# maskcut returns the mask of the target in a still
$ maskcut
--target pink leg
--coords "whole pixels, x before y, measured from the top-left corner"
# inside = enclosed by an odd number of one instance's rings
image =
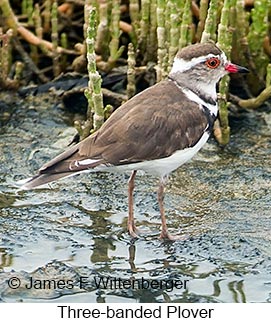
[[[168,230],[166,222],[165,212],[164,207],[164,187],[165,185],[163,179],[161,179],[159,184],[158,191],[158,202],[160,211],[162,227],[160,238],[164,239],[168,238],[169,234],[168,235]]]
[[[158,202],[160,211],[162,228],[160,236],[161,239],[174,240],[182,239],[182,237],[170,235],[167,228],[165,212],[164,207],[164,190],[166,182],[166,178],[162,178],[160,181],[159,187],[158,190]]]
[[[137,230],[135,224],[134,216],[133,203],[133,195],[134,185],[134,181],[137,171],[135,171],[137,170],[133,171],[129,179],[128,184],[128,206],[129,210],[128,217],[128,221],[127,225],[128,227],[128,231],[133,238],[134,238],[138,237],[136,232]]]

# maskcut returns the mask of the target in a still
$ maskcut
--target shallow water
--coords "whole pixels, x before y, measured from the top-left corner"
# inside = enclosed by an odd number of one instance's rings
[[[242,119],[234,121],[231,144],[222,151],[212,139],[192,162],[185,165],[172,175],[168,184],[165,202],[169,227],[172,233],[182,232],[187,239],[171,243],[158,240],[160,221],[156,198],[157,179],[147,176],[138,176],[136,180],[135,201],[135,213],[137,224],[142,233],[140,239],[132,241],[126,232],[127,196],[127,181],[130,174],[114,174],[106,173],[82,175],[54,183],[48,188],[19,192],[14,187],[14,182],[34,173],[41,165],[66,147],[75,133],[72,127],[67,125],[71,116],[67,116],[60,106],[53,106],[54,99],[27,100],[23,103],[9,97],[8,113],[1,118],[0,145],[0,298],[3,302],[29,301],[74,302],[271,302],[271,157],[271,117],[267,112],[247,113]],[[130,289],[113,283],[125,281],[145,281],[143,288],[135,283]],[[27,288],[32,280],[39,282],[50,280],[50,285]],[[99,279],[108,279],[113,285],[98,286]],[[15,278],[20,279],[20,287],[16,286]],[[16,288],[9,288],[8,283],[13,283]],[[61,281],[57,287],[52,284]]]

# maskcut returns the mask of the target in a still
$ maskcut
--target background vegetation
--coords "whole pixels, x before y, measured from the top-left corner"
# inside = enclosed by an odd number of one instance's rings
[[[122,0],[78,0],[56,1],[48,0],[38,1],[28,0],[18,1],[0,0],[0,88],[15,91],[30,84],[45,84],[63,74],[70,72],[78,72],[89,76],[89,83],[85,93],[88,100],[87,120],[83,123],[75,123],[81,138],[85,137],[100,126],[112,109],[108,106],[104,108],[101,86],[104,79],[110,75],[114,78],[125,75],[125,96],[120,94],[119,101],[127,99],[144,88],[151,85],[167,76],[177,50],[191,43],[213,40],[223,49],[231,60],[250,69],[250,73],[245,79],[237,75],[231,81],[235,94],[229,93],[229,77],[225,77],[220,84],[219,91],[220,117],[215,127],[214,133],[218,142],[223,145],[228,144],[230,132],[228,117],[229,107],[234,106],[234,111],[241,109],[256,109],[271,96],[271,67],[269,63],[271,55],[270,32],[271,0],[201,0],[197,1],[185,0]],[[116,94],[109,92],[112,97]],[[124,88],[117,91],[123,92]]]

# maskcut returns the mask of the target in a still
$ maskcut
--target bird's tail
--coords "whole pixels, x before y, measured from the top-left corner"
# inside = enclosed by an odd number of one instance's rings
[[[32,177],[18,181],[16,184],[17,188],[18,186],[20,190],[27,190],[35,188],[46,184],[57,180],[66,177],[71,176],[76,174],[77,173],[66,172],[64,173],[59,173],[49,174],[51,173],[45,174],[38,174]]]
[[[28,178],[17,183],[21,190],[26,190],[35,188],[40,186],[60,179],[65,177],[72,176],[84,172],[97,171],[96,167],[101,165],[105,163],[104,159],[99,157],[93,158],[92,159],[88,153],[81,152],[80,148],[81,142],[80,143],[72,147],[66,151],[57,156],[45,164],[39,169],[38,173],[31,178]],[[91,146],[93,138],[90,136],[84,140],[90,141],[89,146]]]

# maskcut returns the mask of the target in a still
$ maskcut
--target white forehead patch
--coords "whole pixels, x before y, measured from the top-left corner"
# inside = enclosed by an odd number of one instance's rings
[[[174,60],[173,65],[171,71],[171,73],[182,72],[186,71],[190,69],[194,66],[205,61],[206,61],[206,59],[214,57],[221,59],[223,64],[227,61],[226,55],[223,52],[219,55],[209,54],[207,55],[196,57],[188,61],[177,57]]]

